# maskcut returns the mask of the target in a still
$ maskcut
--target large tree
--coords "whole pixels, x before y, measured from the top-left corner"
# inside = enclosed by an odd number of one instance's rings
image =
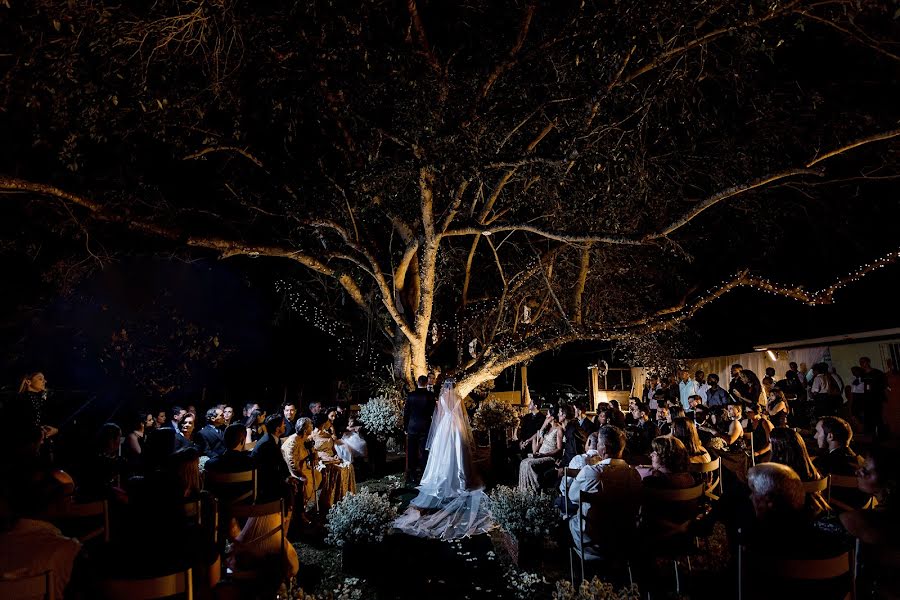
[[[435,351],[451,359],[464,392],[493,379],[505,368],[576,340],[640,341],[677,324],[735,287],[750,286],[812,304],[831,301],[834,291],[856,277],[814,270],[804,282],[802,265],[778,272],[780,284],[764,273],[798,238],[842,246],[850,256],[879,256],[897,245],[879,233],[896,212],[900,55],[900,27],[888,3],[862,0],[503,1],[475,2],[162,0],[139,4],[91,0],[10,0],[0,11],[3,143],[0,182],[21,217],[48,224],[53,233],[79,240],[90,254],[102,247],[177,249],[235,257],[268,257],[301,266],[312,277],[305,288],[322,308],[352,305],[388,343],[397,375],[408,380],[425,369]],[[834,256],[796,248],[795,259]]]

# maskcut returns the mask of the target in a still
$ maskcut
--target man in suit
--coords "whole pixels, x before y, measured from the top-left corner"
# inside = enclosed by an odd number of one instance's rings
[[[292,401],[285,401],[282,406],[282,414],[284,418],[285,428],[284,438],[295,433],[295,428],[297,413],[296,404]]]
[[[598,428],[596,424],[587,416],[586,407],[583,403],[576,404],[576,421],[579,427],[584,431],[586,436],[587,436]]]
[[[626,422],[626,414],[622,411],[618,401],[614,399],[610,401],[610,415],[611,424],[619,428],[624,430]]]
[[[236,473],[249,471],[255,469],[255,463],[250,453],[243,450],[246,436],[246,430],[244,426],[236,423],[228,426],[224,432],[223,443],[227,449],[221,455],[210,457],[205,466],[205,470],[214,473]],[[225,500],[237,498],[248,491],[249,484],[237,483],[235,484],[223,484],[223,489],[212,490],[217,497]]]
[[[518,437],[523,457],[532,451],[530,440],[540,429],[544,422],[545,416],[540,410],[536,401],[532,399],[529,403],[529,412],[521,417]]]
[[[279,498],[290,498],[290,486],[293,480],[280,448],[281,438],[284,434],[285,428],[283,415],[278,414],[268,415],[265,421],[266,433],[258,441],[251,454],[256,463],[258,472],[258,499],[264,502],[275,500]]]
[[[826,452],[814,460],[814,464],[823,476],[829,474],[855,476],[858,468],[865,462],[849,446],[853,434],[852,429],[847,421],[841,418],[832,416],[825,416],[818,421],[815,428],[815,439],[819,448]],[[847,489],[834,487],[831,492],[832,499],[854,508],[861,508],[866,505],[870,497],[856,489]]]
[[[416,484],[421,477],[426,463],[426,451],[425,447],[436,403],[435,395],[427,389],[428,379],[426,375],[420,375],[417,381],[417,389],[409,393],[404,408],[404,427],[407,437],[406,460],[406,484]]]
[[[220,408],[214,407],[207,410],[206,415],[206,425],[196,434],[204,440],[204,454],[209,457],[218,456],[224,453],[226,449],[223,433],[220,428],[224,421],[224,411]]]
[[[560,425],[563,429],[564,440],[563,441],[563,454],[558,465],[559,468],[566,468],[573,457],[585,452],[586,441],[588,436],[586,432],[581,428],[575,419],[575,410],[572,405],[566,404],[559,408],[558,418]]]

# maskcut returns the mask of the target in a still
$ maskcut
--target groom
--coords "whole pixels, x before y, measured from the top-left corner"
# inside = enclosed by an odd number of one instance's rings
[[[416,390],[409,392],[404,408],[404,426],[407,436],[406,459],[406,484],[416,486],[423,473],[426,462],[426,443],[436,404],[435,394],[427,389],[428,379],[424,374],[418,377]]]

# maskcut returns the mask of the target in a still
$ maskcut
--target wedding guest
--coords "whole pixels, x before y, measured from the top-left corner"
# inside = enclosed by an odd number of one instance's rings
[[[864,390],[862,397],[864,426],[867,433],[876,433],[883,424],[883,405],[886,400],[887,380],[884,372],[873,367],[869,357],[861,357],[858,362],[863,372],[861,377],[864,385]]]
[[[684,410],[689,410],[689,397],[698,393],[698,388],[697,381],[693,380],[688,370],[682,370],[680,374],[681,379],[678,383],[679,396],[679,400]]]
[[[667,436],[659,436],[651,442],[651,467],[642,481],[645,486],[660,489],[683,489],[693,487],[696,483],[693,477],[688,471],[689,456],[683,443],[678,438]]]
[[[523,459],[519,466],[519,476],[518,487],[522,490],[538,490],[540,486],[540,476],[553,467],[557,457],[561,457],[563,452],[563,430],[557,422],[557,418],[551,411],[545,418],[544,424],[540,431],[532,439],[532,451],[527,458]]]
[[[722,449],[716,451],[724,466],[741,481],[745,481],[748,465],[748,457],[745,449],[743,428],[740,423],[742,410],[740,404],[731,404],[722,409],[717,413],[714,425],[716,432],[716,437],[722,439]]]
[[[775,428],[783,427],[787,427],[789,408],[787,400],[783,391],[777,388],[773,388],[770,398],[766,406],[766,411],[770,420]]]
[[[292,401],[287,401],[282,404],[282,416],[283,414],[286,429],[285,434],[285,438],[295,433],[295,425],[298,415],[295,403]]]
[[[717,374],[712,373],[707,376],[708,389],[705,400],[706,406],[711,409],[716,409],[728,405],[729,401],[729,395],[723,388],[719,387],[719,378]]]
[[[265,423],[265,432],[253,448],[251,455],[255,462],[258,474],[258,498],[261,503],[281,498],[289,498],[292,485],[290,472],[281,452],[281,441],[285,428],[282,415],[274,414],[267,417]]]
[[[667,435],[670,433],[671,429],[670,425],[671,421],[670,409],[666,406],[660,406],[656,412],[656,427],[658,435]]]
[[[536,401],[532,399],[529,403],[528,408],[528,412],[520,418],[518,437],[520,444],[520,449],[527,453],[533,452],[531,448],[534,436],[538,433],[544,423],[545,416],[540,410]]]
[[[368,454],[368,445],[361,433],[363,425],[356,414],[351,414],[348,418],[347,430],[342,434],[341,439],[342,444],[349,449],[354,460],[363,460],[367,458]]]
[[[563,434],[563,451],[562,455],[558,460],[557,467],[566,468],[573,457],[584,452],[587,433],[580,427],[575,419],[575,410],[572,405],[566,404],[559,408],[558,418]]]
[[[596,430],[597,426],[590,418],[587,414],[585,403],[579,403],[575,405],[576,416],[575,414],[575,422],[579,428],[583,431],[586,436]]]
[[[701,402],[705,400],[709,387],[705,373],[701,370],[696,370],[694,377],[694,384],[696,388],[695,395],[701,398]]]
[[[688,461],[691,463],[707,463],[711,462],[711,456],[701,443],[697,430],[692,422],[685,417],[676,417],[672,422],[672,430],[671,435],[682,442],[688,455]]]
[[[824,416],[816,423],[814,438],[818,446],[824,453],[815,459],[814,464],[822,474],[829,475],[855,476],[863,463],[863,459],[850,448],[850,444],[853,438],[853,432],[848,422],[842,418],[831,416]],[[836,486],[831,489],[831,497],[835,500],[836,504],[858,509],[864,507],[870,502],[871,496],[857,489],[845,488]]]
[[[342,499],[345,494],[356,492],[356,484],[355,473],[352,465],[342,460],[338,455],[335,448],[335,439],[331,423],[326,414],[318,413],[313,420],[314,429],[312,435],[315,450],[323,477],[320,487],[320,510],[325,510]]]
[[[266,428],[265,424],[267,415],[265,411],[258,408],[252,410],[245,422],[246,434],[246,444],[250,445],[259,441],[266,434]]]
[[[621,429],[625,429],[626,419],[626,415],[621,409],[618,401],[614,399],[610,401],[610,406],[611,424]]]
[[[202,454],[206,453],[206,443],[203,437],[195,434],[195,424],[196,418],[194,413],[184,412],[178,421],[178,426],[175,437],[175,452],[186,447],[192,447]]]
[[[148,417],[152,420],[152,415],[144,413],[140,413],[136,418],[132,419],[129,433],[125,437],[122,443],[122,456],[132,469],[136,467],[140,464],[145,438],[145,433],[148,429],[147,424]]]
[[[234,422],[234,418],[235,414],[234,407],[228,404],[223,404],[223,421],[222,430],[226,429],[230,425]]]
[[[305,512],[306,507],[316,501],[316,493],[323,479],[323,475],[317,468],[317,456],[314,450],[314,444],[310,438],[313,431],[312,421],[304,416],[297,420],[295,433],[285,438],[282,445],[282,453],[290,471],[292,477],[298,480],[298,495],[295,501],[295,507],[300,513],[305,524],[309,522]]]
[[[180,430],[180,422],[183,416],[188,412],[185,408],[176,405],[176,406],[171,407],[167,414],[169,420],[166,426],[171,428],[177,432]]]
[[[639,457],[648,455],[652,439],[658,435],[658,430],[656,424],[650,420],[650,409],[644,403],[636,403],[631,410],[631,414],[633,418],[633,423],[628,430],[628,448],[632,455]]]
[[[224,442],[223,432],[221,427],[224,423],[224,410],[215,406],[206,411],[206,425],[196,435],[203,440],[202,444],[204,447],[204,455],[209,457],[221,455],[226,449]]]
[[[759,404],[750,404],[745,407],[746,423],[743,431],[751,433],[753,455],[756,457],[756,462],[766,462],[771,454],[770,433],[773,428]]]
[[[786,465],[795,471],[803,482],[819,480],[822,476],[815,466],[807,451],[805,443],[798,433],[788,428],[779,428],[772,431],[770,438],[772,449],[770,461]],[[814,515],[819,515],[830,510],[830,506],[820,492],[806,495],[805,505]]]

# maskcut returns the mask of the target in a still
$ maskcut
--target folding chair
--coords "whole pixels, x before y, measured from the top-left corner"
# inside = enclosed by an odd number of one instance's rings
[[[26,598],[40,598],[43,600],[55,600],[53,574],[52,570],[33,576],[10,579],[0,579],[0,597],[9,599]]]
[[[858,484],[858,478],[854,475],[843,475],[831,474],[829,477],[829,485],[827,493],[827,501],[832,508],[837,508],[843,511],[847,511],[856,510],[856,508],[832,497],[832,491],[834,488],[845,489],[859,489]],[[874,506],[874,497],[871,497],[867,503],[860,508],[866,509]]]
[[[102,581],[100,585],[103,600],[153,600],[183,593],[187,600],[193,600],[192,583],[192,570],[188,569],[185,571],[153,578],[139,579],[118,579]]]
[[[253,470],[230,473],[224,473],[212,471],[206,471],[204,478],[204,488],[212,493],[213,495],[221,498],[217,492],[221,492],[234,484],[247,483],[251,483],[251,489],[245,493],[233,498],[227,498],[229,504],[233,504],[245,502],[252,503],[256,501],[258,485],[257,478],[257,472],[254,468]]]
[[[706,483],[705,495],[713,500],[718,500],[723,492],[723,485],[721,459],[718,457],[708,463],[689,463],[688,470],[691,473],[699,474],[705,478],[709,476],[710,480]],[[718,495],[713,494],[718,487]],[[709,474],[714,473],[714,476]]]
[[[843,600],[855,599],[855,550],[832,557],[821,559],[781,559],[766,557],[766,577],[787,580],[814,581],[824,581],[847,575],[851,578],[850,590]],[[744,600],[744,586],[743,571],[746,551],[743,545],[738,546],[738,600]]]
[[[807,482],[802,482],[801,484],[805,494],[807,495],[825,492],[829,486],[829,476],[825,476],[825,477]]]
[[[631,547],[636,538],[637,530],[637,518],[640,507],[640,501],[639,488],[632,489],[609,482],[600,481],[600,491],[594,492],[587,492],[581,491],[579,495],[578,510],[577,519],[580,551],[575,549],[576,554],[580,557],[581,581],[585,581],[585,544],[584,540],[585,524],[583,505],[589,502],[593,508],[602,505],[610,507],[611,513],[616,515],[615,522],[619,524],[619,529],[614,532],[608,531],[604,533],[616,539],[620,548],[624,545],[626,553],[625,564],[629,579],[629,584],[633,584],[634,580],[631,562],[632,552]]]
[[[569,500],[570,478],[573,479],[580,473],[580,469],[570,468],[565,468],[563,477],[564,485],[564,494],[563,501],[565,520],[568,523],[570,517],[569,512]],[[574,587],[574,560],[572,556],[572,547],[569,547],[570,579]]]
[[[671,508],[672,503],[696,501],[699,507],[700,502],[704,496],[706,484],[702,483],[690,488],[680,489],[662,489],[644,488],[644,501],[641,507],[641,514],[650,514],[655,516],[659,522],[667,526],[671,530],[660,538],[674,540],[681,535],[686,542],[691,542],[695,547],[696,541],[692,533],[691,527],[699,514],[694,516],[683,522],[672,522],[665,513],[654,513],[647,509],[648,506]],[[692,569],[690,559],[690,551],[696,548],[684,548],[684,552],[679,552],[680,548],[675,547],[671,555],[674,565],[676,588],[676,593],[680,594],[680,578],[678,568],[678,560],[681,555],[685,556],[689,573]]]

